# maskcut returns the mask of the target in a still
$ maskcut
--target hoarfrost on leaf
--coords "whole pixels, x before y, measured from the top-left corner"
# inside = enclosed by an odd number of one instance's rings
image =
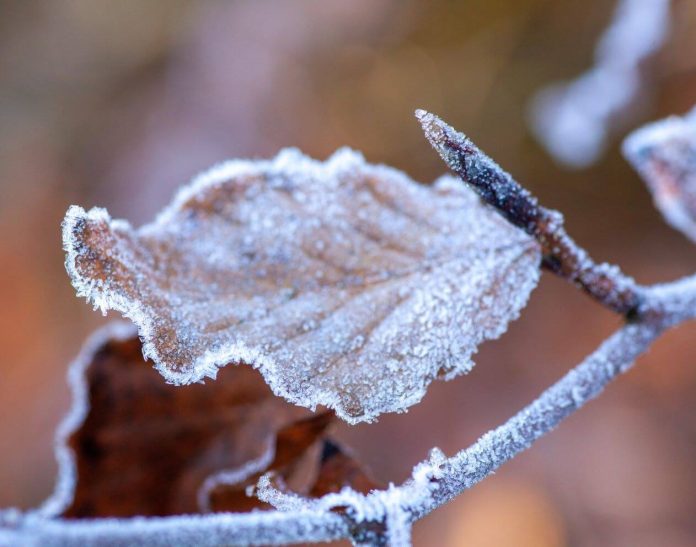
[[[684,117],[672,116],[663,120],[649,124],[628,136],[623,145],[624,155],[642,177],[651,191],[655,205],[671,225],[696,242],[696,107]]]
[[[367,164],[360,154],[342,148],[325,162],[315,161],[290,148],[269,161],[227,161],[198,176],[152,223],[135,230],[123,220],[112,220],[104,209],[71,207],[62,226],[67,268],[77,292],[102,310],[115,309],[137,323],[145,352],[169,383],[184,384],[215,376],[219,366],[244,363],[258,368],[275,394],[304,407],[326,405],[348,422],[371,421],[384,412],[403,411],[420,400],[432,379],[463,374],[472,368],[471,356],[482,341],[499,337],[518,314],[538,280],[540,255],[537,242],[504,220],[458,180],[445,176],[430,187],[417,184],[395,169]]]

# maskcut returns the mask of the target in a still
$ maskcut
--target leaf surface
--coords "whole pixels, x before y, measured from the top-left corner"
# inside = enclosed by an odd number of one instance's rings
[[[696,242],[696,108],[683,117],[673,116],[647,125],[633,132],[625,141],[623,147],[624,155],[644,180],[652,194],[654,202],[668,223]]]
[[[417,184],[391,167],[368,165],[359,154],[343,148],[325,162],[313,161],[295,150],[285,150],[271,161],[230,161],[199,176],[151,223],[136,230],[123,220],[112,220],[104,209],[71,207],[62,226],[67,268],[77,292],[102,309],[116,309],[137,323],[146,355],[170,383],[186,384],[217,375],[218,368],[231,363],[246,363],[259,369],[274,393],[309,409],[324,404],[348,422],[371,421],[384,412],[404,411],[423,397],[429,383],[437,377],[451,378],[472,368],[471,356],[482,341],[500,336],[525,304],[539,277],[539,245],[481,203],[477,196],[458,180],[445,176],[430,187]]]
[[[70,375],[75,399],[72,412],[59,428],[57,452],[60,468],[56,492],[44,506],[44,513],[74,518],[144,516],[186,514],[210,510],[205,489],[211,478],[236,469],[239,494],[226,499],[225,511],[245,511],[267,505],[245,494],[246,486],[253,485],[262,473],[272,471],[292,485],[300,460],[306,458],[314,477],[320,466],[318,453],[332,415],[326,412],[317,415],[275,397],[257,374],[247,367],[229,367],[221,372],[216,383],[177,387],[163,383],[158,373],[143,359],[141,344],[132,325],[115,324],[98,331],[71,368]]]

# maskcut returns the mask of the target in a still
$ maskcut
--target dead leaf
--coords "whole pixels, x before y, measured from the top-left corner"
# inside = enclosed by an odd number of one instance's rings
[[[669,224],[696,242],[696,158],[696,108],[683,117],[674,116],[650,124],[632,133],[625,141],[623,147],[624,155],[645,181],[652,194],[654,202]]]
[[[146,354],[169,382],[183,385],[216,375],[218,368],[229,363],[245,363],[258,367],[274,393],[308,409],[325,404],[348,422],[370,421],[385,412],[403,411],[420,400],[434,377],[451,378],[472,368],[471,355],[482,341],[498,337],[518,314],[538,280],[540,255],[536,242],[481,203],[477,196],[456,179],[444,177],[432,187],[421,186],[394,169],[366,164],[359,154],[343,149],[322,164],[288,149],[270,161],[230,161],[199,176],[150,224],[136,230],[123,220],[111,220],[104,209],[70,208],[63,225],[67,267],[76,290],[99,308],[117,310],[137,323]]]
[[[318,498],[333,492],[337,492],[346,487],[363,494],[367,494],[371,491],[384,488],[384,486],[373,479],[363,466],[344,447],[329,439],[324,439],[318,475],[309,493],[309,497]]]
[[[199,513],[200,490],[209,476],[231,469],[245,469],[250,472],[241,480],[242,488],[255,484],[258,474],[273,470],[291,479],[297,460],[322,437],[333,416],[328,413],[315,415],[275,397],[257,374],[247,367],[226,367],[213,384],[177,387],[166,384],[142,356],[142,348],[132,325],[116,324],[98,332],[70,370],[76,400],[73,411],[61,427],[59,437],[60,473],[56,492],[43,511],[68,517],[145,516]],[[243,496],[228,504],[225,510],[244,511],[264,505],[256,499]]]
[[[293,490],[301,493],[308,489],[307,485],[314,478],[320,465],[318,450],[310,450],[319,447],[318,441],[324,434],[334,414],[326,412],[290,424],[277,432],[274,445],[268,453],[268,459],[263,466],[245,464],[241,467],[224,470],[209,476],[203,484],[198,494],[199,504],[204,510],[218,512],[222,511],[233,512],[246,511],[256,507],[271,508],[267,504],[248,494],[247,489],[255,485],[262,474],[271,471]]]
[[[338,492],[347,487],[364,494],[384,486],[373,479],[360,463],[343,447],[330,439],[323,439],[322,451],[312,453],[305,441],[295,446],[291,443],[286,444],[284,450],[280,450],[269,469],[273,469],[275,484],[284,490],[309,498],[319,498],[329,493]],[[206,504],[212,511],[236,511],[246,503],[249,507],[266,506],[257,499],[248,497],[244,490],[251,484],[255,484],[263,473],[259,472],[250,479],[236,483],[231,480],[224,482],[224,473],[213,479]],[[297,468],[304,463],[309,472],[293,482],[293,472],[298,475]],[[302,425],[298,423],[291,426],[297,432]],[[279,446],[284,435],[282,431],[278,436]]]

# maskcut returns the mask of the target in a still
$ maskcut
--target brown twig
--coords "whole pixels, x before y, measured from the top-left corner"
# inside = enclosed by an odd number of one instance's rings
[[[484,435],[470,447],[449,458],[437,453],[414,468],[412,478],[404,484],[364,496],[355,492],[351,494],[329,494],[337,498],[330,504],[323,500],[282,511],[236,514],[187,515],[172,517],[73,520],[47,517],[37,513],[24,514],[14,510],[0,511],[0,546],[29,545],[80,547],[127,544],[212,546],[224,544],[235,545],[278,544],[351,538],[360,544],[404,546],[409,543],[390,538],[389,508],[402,513],[402,524],[408,526],[482,480],[557,426],[567,417],[597,396],[612,381],[631,367],[632,362],[668,328],[696,317],[696,275],[679,281],[645,289],[646,307],[659,313],[646,315],[623,327],[537,399],[502,425]],[[336,512],[336,507],[343,507],[346,511]]]
[[[538,240],[542,250],[544,267],[563,278],[581,287],[585,292],[608,308],[629,318],[634,318],[640,311],[642,289],[632,279],[621,272],[617,266],[597,263],[567,235],[563,225],[563,216],[558,212],[541,206],[536,198],[474,144],[468,137],[452,128],[435,115],[418,109],[416,115],[423,127],[426,137],[448,166],[479,194],[483,200],[503,215],[510,222]]]

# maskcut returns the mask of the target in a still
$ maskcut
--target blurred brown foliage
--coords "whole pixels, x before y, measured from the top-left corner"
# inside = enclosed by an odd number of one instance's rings
[[[526,101],[545,83],[574,76],[590,64],[594,44],[615,3],[603,0],[535,0],[400,2],[392,0],[197,3],[180,0],[127,1],[105,5],[84,0],[61,2],[1,2],[0,8],[0,262],[3,266],[0,287],[0,505],[34,506],[51,490],[55,468],[52,451],[52,431],[69,402],[64,376],[68,361],[99,320],[74,294],[63,269],[58,225],[69,203],[106,205],[113,214],[142,224],[168,201],[174,189],[202,169],[227,157],[268,156],[291,144],[320,159],[344,144],[363,151],[369,161],[389,163],[426,182],[444,171],[412,117],[413,108],[425,107],[453,122],[548,204],[566,213],[569,232],[598,259],[615,261],[642,282],[665,280],[696,271],[695,248],[661,221],[641,183],[613,146],[603,161],[587,171],[568,172],[558,168],[530,138],[526,125]],[[533,545],[693,545],[696,541],[696,420],[696,369],[692,364],[693,336],[688,325],[666,335],[632,372],[604,395],[495,476],[415,526],[415,544],[482,545],[510,542]],[[381,477],[400,481],[434,444],[451,454],[512,414],[589,351],[620,321],[558,280],[545,276],[524,315],[501,341],[484,346],[469,377],[433,385],[423,403],[404,415],[385,416],[377,423],[337,431]],[[643,121],[687,110],[696,100],[696,4],[675,1],[674,29],[650,76],[657,99],[642,112]]]
[[[308,451],[322,437],[333,418],[329,412],[313,414],[273,395],[258,374],[248,367],[232,366],[225,368],[214,383],[189,385],[180,389],[164,382],[155,369],[143,359],[140,340],[134,335],[130,338],[107,340],[94,354],[85,373],[89,410],[83,422],[70,436],[68,443],[75,455],[77,478],[73,501],[62,514],[70,518],[150,515],[173,515],[201,512],[199,493],[206,479],[221,471],[243,468],[250,460],[263,461],[263,455],[272,450],[273,456],[261,470],[275,472],[289,484],[302,467],[301,461],[305,455],[309,465],[318,469],[319,456]],[[245,487],[255,485],[261,473],[257,472],[231,486],[218,484],[202,495],[212,510],[244,511],[266,505],[245,495]],[[317,473],[312,469],[308,481]]]

